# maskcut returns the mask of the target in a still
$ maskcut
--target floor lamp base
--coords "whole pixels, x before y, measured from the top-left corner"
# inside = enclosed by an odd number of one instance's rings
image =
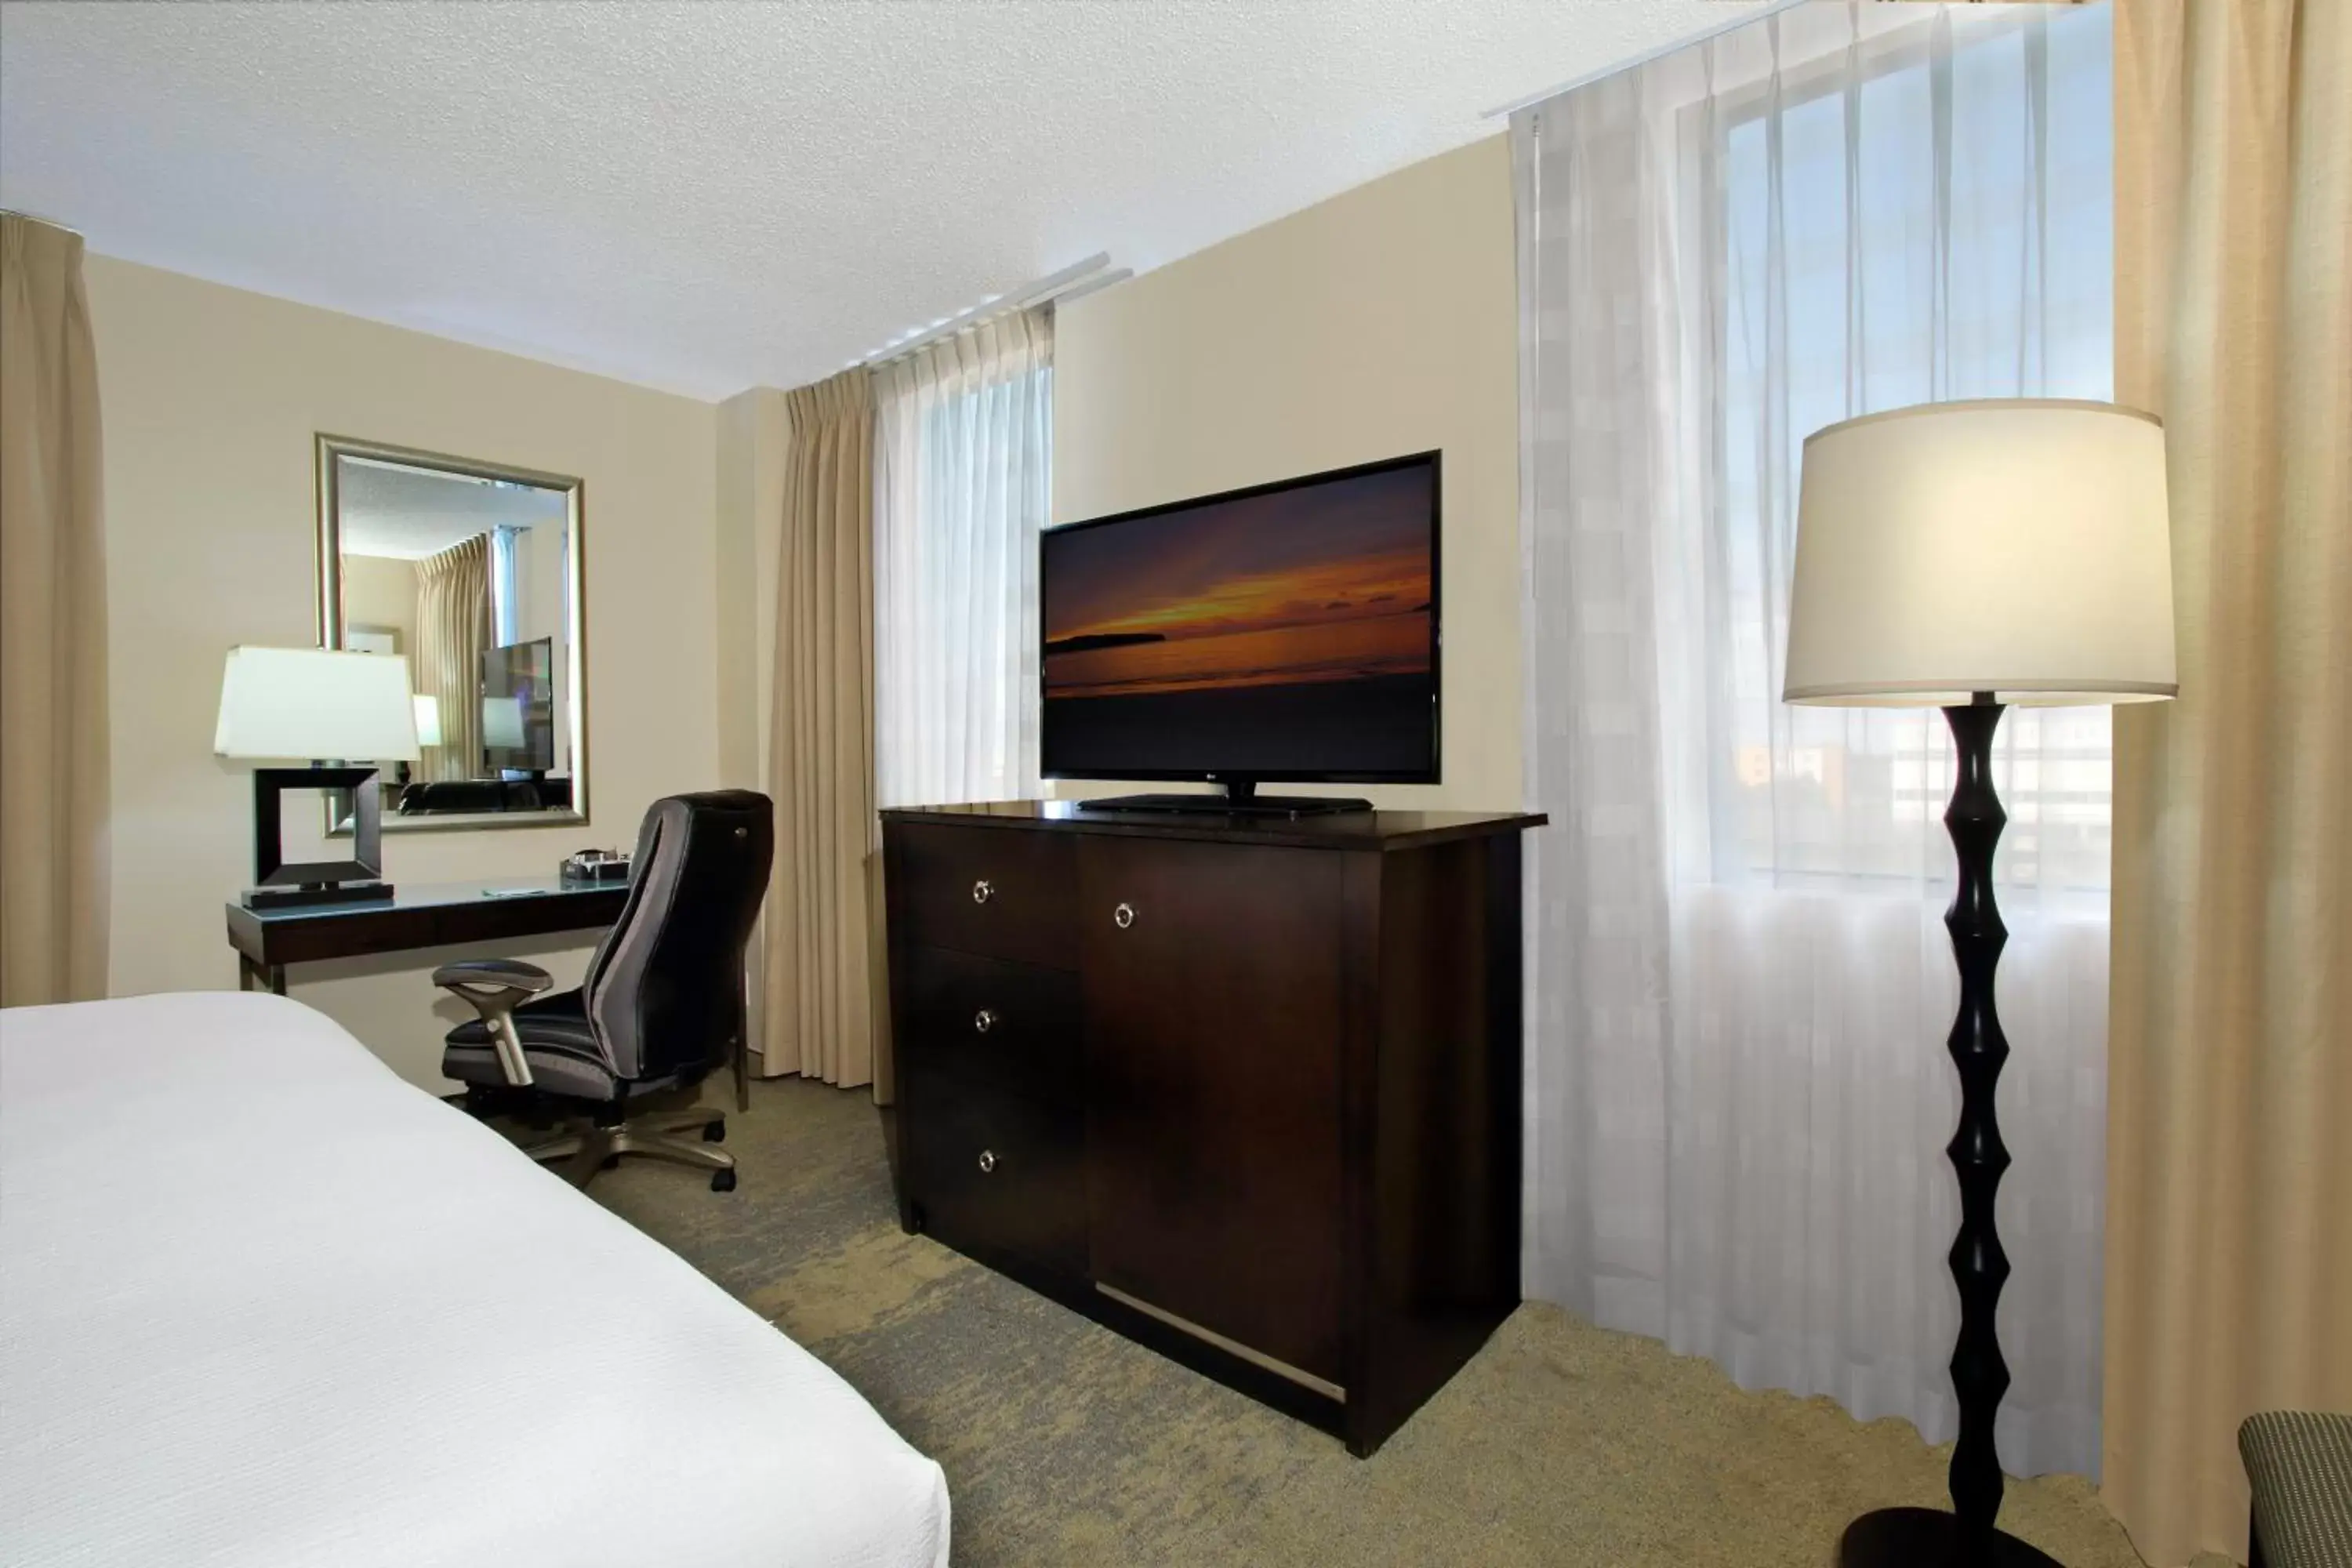
[[[1917,1507],[1874,1510],[1853,1521],[1841,1541],[1839,1568],[2062,1568],[2057,1560],[2008,1533],[1996,1531],[1979,1551],[1971,1552],[1954,1513]]]

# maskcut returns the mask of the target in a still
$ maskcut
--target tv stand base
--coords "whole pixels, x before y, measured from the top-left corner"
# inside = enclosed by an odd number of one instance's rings
[[[1372,811],[1369,800],[1351,798],[1256,795],[1251,795],[1155,794],[1087,800],[1076,803],[1080,811],[1257,817],[1291,818]]]

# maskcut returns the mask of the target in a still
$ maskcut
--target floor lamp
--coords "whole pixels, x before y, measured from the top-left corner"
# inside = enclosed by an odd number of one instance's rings
[[[2154,417],[2104,403],[1999,400],[1928,405],[1872,415],[1822,429],[1805,441],[1783,699],[1793,704],[1942,707],[1958,754],[1955,787],[1945,818],[1958,857],[1958,889],[1945,916],[1959,973],[1959,1006],[1948,1042],[1963,1089],[1959,1125],[1947,1151],[1958,1180],[1962,1221],[1949,1257],[1962,1314],[1951,1370],[1961,1425],[1948,1475],[1953,1510],[1876,1510],[1851,1524],[1840,1548],[1843,1568],[2034,1568],[2055,1561],[1995,1527],[2004,1484],[1995,1443],[1995,1415],[2011,1379],[1998,1343],[1995,1310],[2010,1268],[1995,1230],[1994,1194],[2010,1160],[1995,1119],[1995,1084],[2009,1050],[1995,1009],[1995,971],[2007,934],[1994,902],[1993,854],[2007,819],[1994,788],[1991,743],[2005,706],[2101,704],[2170,698],[2176,690],[2163,430]]]

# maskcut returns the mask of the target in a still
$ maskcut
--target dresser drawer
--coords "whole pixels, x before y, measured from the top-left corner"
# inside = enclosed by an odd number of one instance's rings
[[[912,1195],[926,1231],[950,1246],[977,1251],[1008,1253],[1074,1276],[1083,1274],[1087,1259],[1083,1114],[977,1085],[957,1077],[917,1071],[903,1089],[910,1115],[906,1152]]]
[[[895,824],[888,827],[895,851],[889,868],[896,882],[888,896],[903,924],[903,938],[910,946],[945,949],[1060,969],[1076,968],[1076,866],[1073,844],[1067,835],[1000,828],[965,828],[926,824]]]
[[[1077,977],[1073,973],[944,949],[911,947],[904,950],[898,991],[905,1011],[893,1028],[901,1061],[910,1074],[945,1073],[970,1082],[1060,1104],[1082,1104],[1081,1006]]]

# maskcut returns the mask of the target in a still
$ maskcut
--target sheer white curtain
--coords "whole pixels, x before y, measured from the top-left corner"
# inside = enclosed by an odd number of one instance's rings
[[[1047,309],[1003,316],[875,372],[877,437],[875,455],[877,788],[882,806],[1026,798],[1038,794],[1037,552],[1050,506],[1053,317]]]
[[[1875,408],[1980,395],[2108,395],[2111,376],[2109,49],[2105,7],[1819,5],[1797,8],[1542,104],[1514,120],[1520,216],[1528,794],[1555,824],[1536,837],[1529,879],[1528,1291],[1717,1362],[1743,1384],[1830,1394],[1860,1418],[1906,1415],[1934,1440],[1956,1430],[1947,1370],[1958,1310],[1945,1261],[1958,1210],[1944,1148],[1957,1119],[1958,1086],[1944,1045],[1958,991],[1942,912],[1955,877],[1941,815],[1952,768],[1940,714],[1787,708],[1777,701],[1802,438],[1819,426]],[[2000,1420],[2001,1457],[2012,1471],[2097,1468],[2109,747],[2105,710],[2012,710],[1996,772],[2011,818],[1997,869],[2011,937],[1999,979],[2012,1047],[1999,1109],[2015,1162],[2000,1196],[2000,1230],[2014,1267],[2000,1317],[2014,1382]]]

